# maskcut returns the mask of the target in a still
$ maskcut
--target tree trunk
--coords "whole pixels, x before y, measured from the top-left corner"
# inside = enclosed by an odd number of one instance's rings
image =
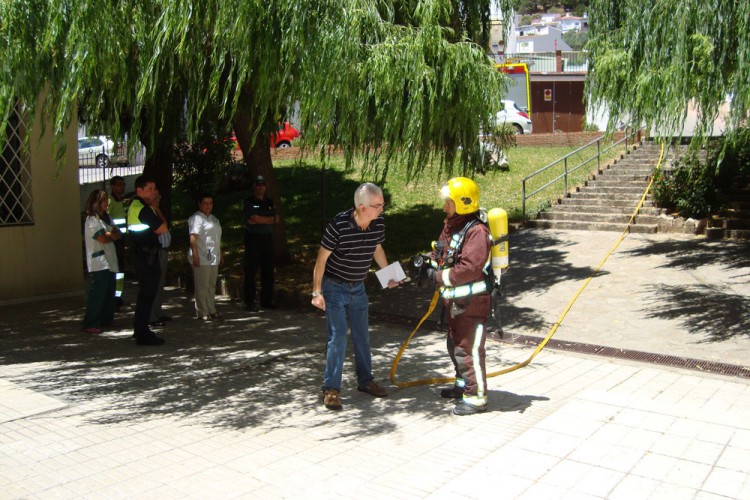
[[[161,195],[160,209],[168,221],[172,222],[172,205],[171,201],[172,195],[173,171],[173,150],[174,136],[166,137],[162,135],[155,142],[155,148],[153,152],[149,152],[145,162],[143,174],[154,180],[157,187]]]
[[[177,117],[181,116],[183,99],[173,93],[164,104],[167,108],[166,116],[174,117],[169,121],[165,122],[160,129],[153,141],[153,150],[147,150],[147,157],[145,161],[143,174],[153,179],[161,195],[160,209],[170,224],[172,220],[172,197],[173,175],[174,144],[180,130],[180,121]],[[149,119],[142,117],[141,144],[150,144],[149,137],[150,128],[154,125]]]
[[[251,115],[251,91],[247,85],[243,89],[243,95],[240,99],[237,111],[233,120],[233,125],[237,140],[253,180],[259,175],[264,176],[267,187],[267,195],[273,199],[275,207],[281,221],[275,225],[273,236],[274,242],[275,259],[277,264],[282,265],[290,263],[291,259],[286,236],[283,208],[281,204],[279,184],[276,178],[271,157],[270,146],[270,136],[264,132],[259,133],[252,145],[252,133],[257,126],[256,118]]]

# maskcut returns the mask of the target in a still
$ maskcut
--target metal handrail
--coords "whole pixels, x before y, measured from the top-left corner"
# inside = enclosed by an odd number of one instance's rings
[[[571,152],[529,175],[522,179],[522,222],[526,223],[526,201],[536,194],[547,188],[561,179],[563,179],[563,197],[568,191],[568,175],[596,159],[597,163],[597,169],[601,169],[601,155],[624,142],[626,154],[628,150],[628,139],[633,138],[641,129],[632,129],[626,126],[624,137],[618,141],[611,144],[603,150],[601,148],[601,143],[608,136],[604,135]],[[562,162],[565,171],[539,188],[527,195],[526,190],[526,185],[527,181]],[[595,155],[583,161],[571,169],[568,169],[568,158],[595,144],[598,150]],[[635,142],[632,140],[631,145]]]

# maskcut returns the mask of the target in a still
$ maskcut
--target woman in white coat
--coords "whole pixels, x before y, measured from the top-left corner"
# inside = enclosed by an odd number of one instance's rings
[[[102,327],[110,326],[113,322],[115,309],[115,275],[119,271],[115,247],[113,242],[119,240],[122,235],[117,227],[111,221],[106,213],[108,208],[108,196],[106,191],[96,189],[91,192],[85,206],[86,217],[84,231],[87,267],[91,278],[91,287],[88,294],[86,311],[83,323],[83,330],[91,334],[98,334],[102,332]]]
[[[198,210],[189,218],[188,223],[190,243],[189,257],[194,273],[195,302],[196,314],[198,318],[203,320],[220,319],[215,307],[215,292],[219,266],[223,264],[223,255],[221,249],[221,242],[222,230],[219,220],[211,214],[214,204],[212,194],[203,194],[198,200]]]

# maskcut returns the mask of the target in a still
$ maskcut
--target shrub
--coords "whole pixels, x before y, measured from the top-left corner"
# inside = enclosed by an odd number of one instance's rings
[[[231,153],[236,144],[232,141],[226,140],[221,133],[206,131],[201,133],[194,143],[188,143],[187,138],[175,145],[174,166],[173,172],[176,186],[192,198],[196,197],[202,193],[215,193],[219,187],[219,183],[222,177],[232,164],[232,158]]]
[[[679,165],[671,172],[658,171],[655,175],[653,187],[654,199],[659,206],[677,211],[681,217],[704,218],[719,207],[719,192],[715,184],[715,161],[708,161],[705,165],[701,164],[694,152],[692,151],[681,160]]]

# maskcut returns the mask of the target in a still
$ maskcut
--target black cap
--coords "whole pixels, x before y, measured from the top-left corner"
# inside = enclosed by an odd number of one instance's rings
[[[256,179],[255,180],[255,184],[260,185],[265,185],[266,183],[264,178],[262,175],[258,175]]]

